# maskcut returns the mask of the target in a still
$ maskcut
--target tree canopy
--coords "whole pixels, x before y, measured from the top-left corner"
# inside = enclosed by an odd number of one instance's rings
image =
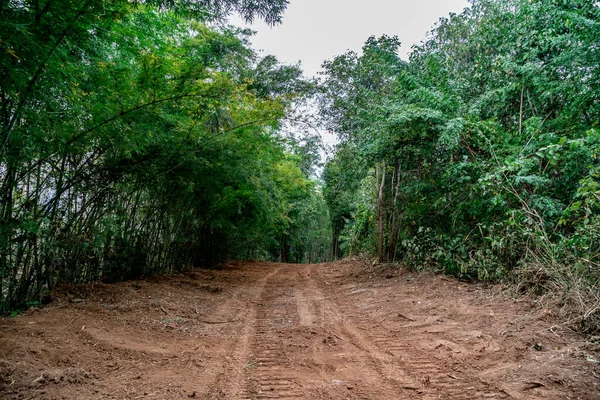
[[[320,109],[325,125],[339,135],[340,143],[335,157],[324,167],[325,198],[329,206],[337,255],[376,253],[381,261],[397,261],[415,268],[430,266],[470,279],[502,280],[516,277],[523,288],[581,288],[585,302],[566,295],[564,300],[586,310],[577,319],[585,326],[598,326],[597,304],[600,269],[598,166],[600,107],[600,35],[600,8],[595,1],[474,0],[464,12],[441,19],[425,41],[412,49],[408,63],[397,57],[398,39],[386,36],[368,38],[360,55],[350,51],[324,63]]]
[[[211,266],[220,261],[235,258],[256,258],[299,262],[323,260],[328,254],[328,216],[318,183],[307,175],[306,156],[301,146],[282,137],[281,126],[290,108],[314,90],[314,83],[305,79],[297,66],[282,65],[272,55],[261,59],[248,46],[248,31],[215,23],[235,11],[246,19],[261,18],[270,23],[279,22],[287,1],[222,1],[33,1],[3,2],[0,11],[0,269],[0,307],[5,311],[27,302],[36,302],[58,283],[79,283],[100,280],[107,282],[176,271],[193,266]]]

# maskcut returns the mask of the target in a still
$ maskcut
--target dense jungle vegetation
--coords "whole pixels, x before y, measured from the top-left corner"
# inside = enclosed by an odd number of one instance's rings
[[[462,277],[496,281],[515,280],[522,290],[553,291],[560,305],[572,310],[568,322],[593,331],[600,326],[600,296],[598,287],[600,275],[600,130],[600,3],[594,0],[474,0],[463,13],[441,19],[424,43],[413,48],[408,63],[396,56],[400,43],[396,37],[369,38],[360,54],[348,52],[325,62],[320,111],[326,127],[338,133],[341,142],[334,157],[324,169],[325,197],[331,213],[335,256],[363,253],[377,255],[380,261],[394,261],[419,269],[431,266]]]
[[[234,11],[248,20],[259,17],[270,23],[278,23],[287,4],[284,0],[131,1],[127,0],[2,0],[0,11],[0,305],[4,312],[25,303],[42,302],[44,293],[59,283],[79,283],[100,280],[111,282],[149,274],[174,272],[189,266],[209,266],[221,260],[255,258],[312,263],[325,259],[330,239],[327,210],[319,187],[309,176],[318,156],[318,143],[308,135],[299,140],[286,134],[284,120],[293,118],[292,109],[316,89],[314,83],[304,79],[299,67],[282,65],[271,55],[259,59],[247,44],[248,32],[225,25],[224,19]]]
[[[594,332],[600,325],[600,161],[600,4],[595,0],[472,0],[469,9],[440,20],[423,43],[413,48],[408,62],[398,57],[399,39],[393,36],[369,37],[360,53],[350,51],[325,62],[319,81],[304,78],[298,65],[281,65],[274,56],[259,57],[247,44],[251,32],[225,24],[229,14],[280,24],[287,0],[0,0],[0,312],[43,300],[43,295],[58,283],[108,282],[214,264],[227,259],[260,259],[290,262],[318,262],[360,253],[416,269],[433,268],[468,279],[515,282],[522,291],[551,292],[569,311],[569,323]],[[304,112],[316,103],[321,126],[337,134],[339,143],[317,179],[321,145]]]

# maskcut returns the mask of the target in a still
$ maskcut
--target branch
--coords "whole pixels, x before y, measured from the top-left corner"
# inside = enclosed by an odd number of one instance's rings
[[[161,103],[169,101],[177,100],[188,97],[195,97],[200,95],[194,95],[187,93],[189,94],[178,95],[160,99],[153,100],[153,101],[136,106],[128,110],[119,112],[119,113],[111,117],[104,120],[90,128],[84,131],[67,141],[66,146],[70,145],[77,141],[89,133],[122,117],[131,113],[150,106]]]
[[[2,152],[7,144],[12,130],[16,122],[19,118],[30,94],[31,94],[42,72],[45,68],[47,63],[64,40],[72,30],[73,27],[77,21],[83,14],[91,1],[87,0],[70,24],[65,28],[42,62],[38,66],[33,76],[29,81],[12,117],[9,121],[3,134],[2,141],[0,144],[0,152]]]

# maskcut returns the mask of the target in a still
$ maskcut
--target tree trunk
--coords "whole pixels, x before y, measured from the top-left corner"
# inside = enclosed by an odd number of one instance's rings
[[[285,263],[289,263],[289,258],[291,247],[289,243],[288,236],[289,235],[283,234],[282,233],[280,252],[280,262]]]
[[[385,184],[385,179],[386,169],[385,160],[382,160],[381,174],[379,172],[379,165],[376,166],[376,184],[378,208],[378,258],[379,262],[383,262],[384,226],[384,216],[383,191]],[[379,181],[380,174],[381,176],[381,181]]]
[[[16,170],[9,161],[6,170],[6,179],[0,193],[4,195],[0,200],[0,222],[4,228],[0,233],[0,301],[11,300],[8,292],[4,297],[4,286],[6,283],[10,292],[10,282],[9,277],[11,276],[10,271],[8,271],[10,263],[9,256],[11,252],[11,239],[13,231],[12,225],[13,211],[13,192],[15,185]],[[12,267],[17,269],[17,266]]]
[[[398,238],[398,234],[399,228],[397,225],[398,213],[397,201],[399,192],[400,181],[399,168],[399,164],[397,161],[394,168],[394,176],[396,177],[395,184],[395,188],[392,181],[392,208],[391,225],[389,231],[388,261],[394,262],[395,260],[396,250]]]

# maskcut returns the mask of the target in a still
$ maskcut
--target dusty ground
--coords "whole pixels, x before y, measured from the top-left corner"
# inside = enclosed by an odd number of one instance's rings
[[[600,355],[594,345],[562,330],[551,329],[557,322],[549,310],[533,308],[527,301],[502,300],[484,287],[428,274],[412,275],[404,271],[376,271],[358,260],[306,266],[258,263],[233,263],[214,271],[197,271],[180,276],[109,285],[101,284],[64,288],[55,293],[56,301],[43,309],[33,310],[18,318],[0,320],[0,399],[254,399],[277,398],[342,399],[600,399]]]

